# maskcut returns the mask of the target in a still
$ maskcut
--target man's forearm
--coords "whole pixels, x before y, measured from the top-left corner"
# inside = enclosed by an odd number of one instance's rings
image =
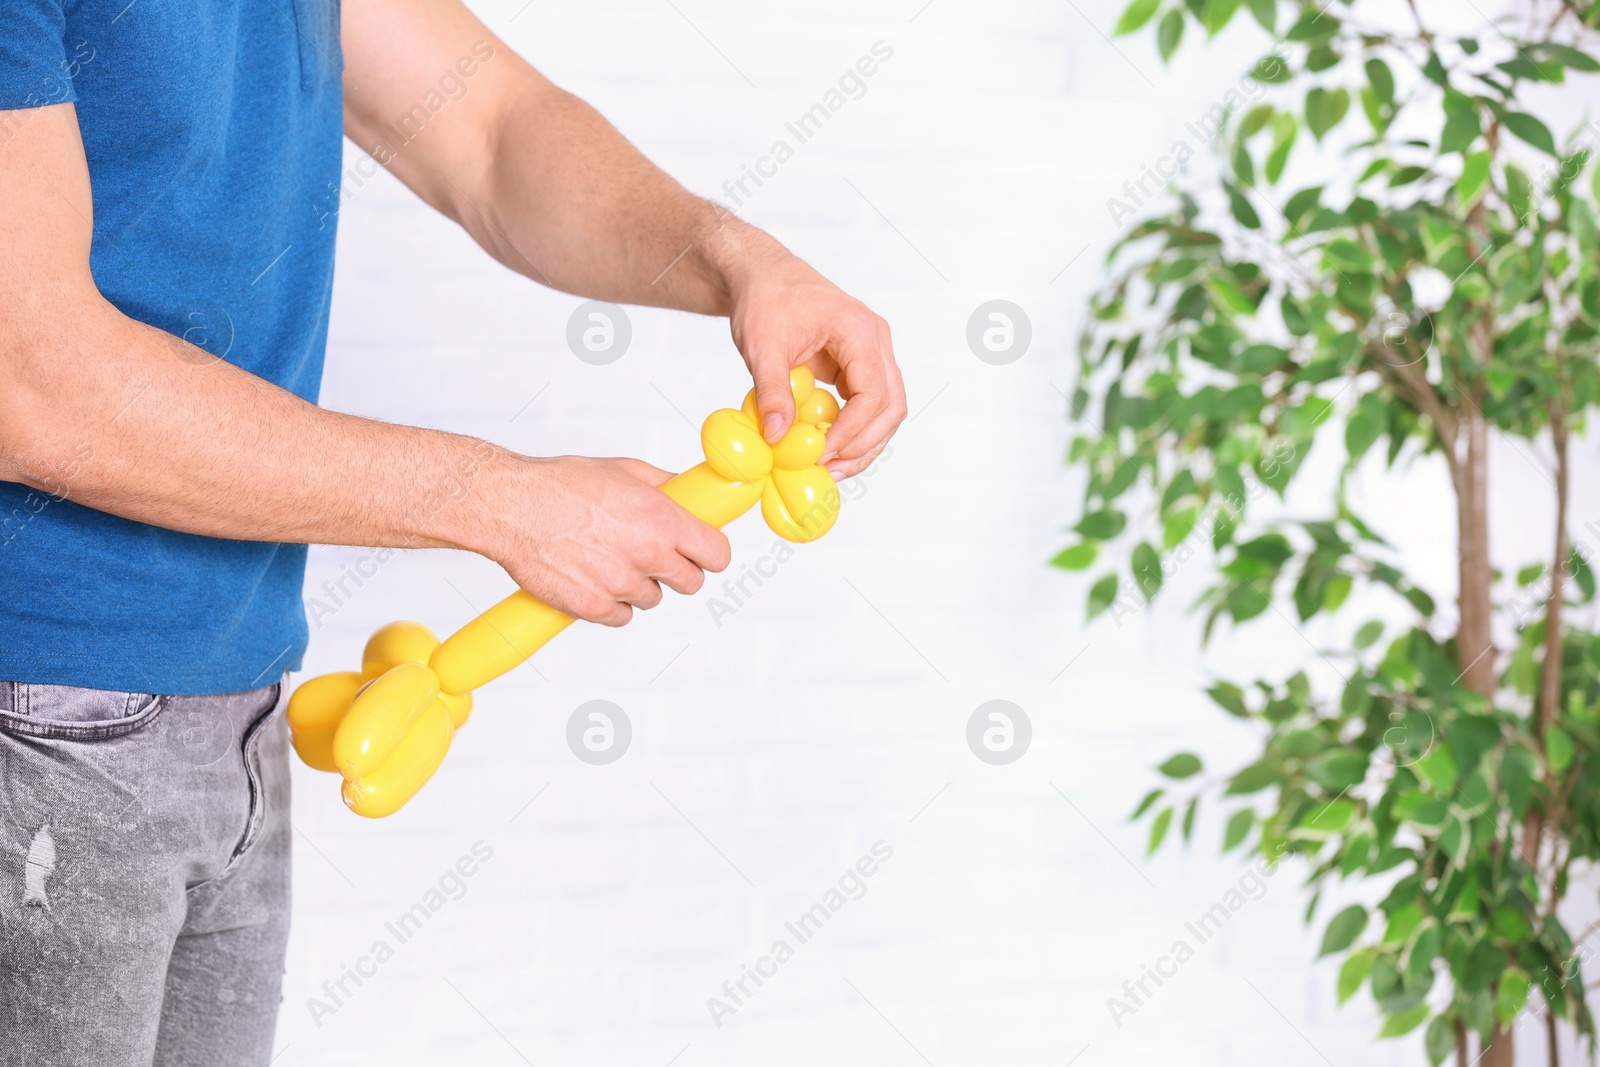
[[[652,163],[587,103],[541,80],[532,80],[502,109],[478,196],[456,208],[461,222],[500,262],[546,285],[598,299],[675,308],[713,315],[728,315],[741,276],[761,263],[788,257],[787,250],[773,238],[715,204],[693,195]]]
[[[487,551],[494,518],[483,505],[485,484],[516,476],[512,468],[523,459],[474,439],[325,411],[180,339],[132,320],[103,305],[76,309],[74,334],[51,339],[48,348],[14,339],[0,367],[0,476],[120,516],[179,531],[229,539],[403,547],[453,547]]]

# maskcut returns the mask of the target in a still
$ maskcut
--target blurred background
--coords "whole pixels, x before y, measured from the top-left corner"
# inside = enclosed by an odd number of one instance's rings
[[[296,765],[296,911],[277,1064],[896,1065],[1421,1064],[1419,1038],[1376,1045],[1369,999],[1334,1010],[1334,968],[1316,965],[1294,864],[1265,879],[1216,852],[1222,824],[1202,811],[1193,848],[1149,858],[1128,812],[1156,780],[1153,763],[1184,747],[1230,769],[1250,755],[1249,727],[1220,714],[1201,692],[1214,676],[1314,669],[1321,632],[1271,613],[1199,651],[1199,621],[1182,610],[1203,583],[1180,568],[1158,608],[1083,624],[1087,578],[1048,567],[1080,513],[1083,474],[1064,463],[1076,330],[1120,221],[1111,204],[1181,140],[1205,157],[1196,124],[1258,58],[1264,41],[1244,27],[1163,67],[1147,33],[1108,41],[1121,0],[921,0],[746,4],[707,0],[477,0],[472,7],[512,48],[593,105],[682,183],[765,228],[892,323],[912,416],[873,470],[845,485],[844,514],[829,538],[788,554],[753,516],[732,526],[735,582],[668,602],[617,633],[581,624],[479,696],[476,713],[433,783],[393,819],[366,823],[343,809],[334,779]],[[595,326],[581,299],[543,290],[500,267],[348,144],[325,405],[346,412],[474,434],[531,454],[631,455],[676,470],[698,463],[697,425],[712,408],[737,405],[750,383],[723,321],[629,307],[625,345],[574,351],[568,326]],[[449,633],[512,589],[499,568],[467,554],[315,549],[306,590],[314,634],[304,676],[355,666],[370,631],[400,617]],[[1363,478],[1355,493],[1442,601],[1453,593],[1453,523],[1442,466],[1419,462],[1398,479]],[[1015,705],[1011,763],[981,760],[968,740],[973,712],[994,699]],[[1515,450],[1494,456],[1498,515],[1548,494]],[[1544,550],[1550,531],[1496,520],[1495,555],[1518,562]],[[1000,299],[1016,331],[1000,354],[969,344],[969,325]],[[1588,457],[1577,468],[1573,531],[1600,516]],[[790,126],[833,91],[844,100],[801,141]],[[787,926],[820,902],[829,917],[795,935]],[[581,731],[610,724],[610,748],[585,749]],[[1312,451],[1330,487],[1343,453]],[[1466,1],[1451,16],[1481,29],[1485,14]],[[1328,497],[1311,494],[1286,509],[1323,513]]]

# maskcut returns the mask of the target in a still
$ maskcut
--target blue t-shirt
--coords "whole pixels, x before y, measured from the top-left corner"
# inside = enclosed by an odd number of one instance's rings
[[[91,267],[99,291],[119,310],[314,402],[321,378],[331,288],[342,149],[342,106],[338,0],[0,0],[0,112],[0,150],[37,111],[21,110],[74,101],[91,178],[94,215]],[[188,695],[242,691],[270,683],[298,665],[308,637],[301,595],[306,551],[303,546],[222,540],[177,533],[115,517],[15,483],[0,482],[0,680]],[[77,465],[93,464],[97,441],[90,437],[62,462],[55,485],[69,485]]]

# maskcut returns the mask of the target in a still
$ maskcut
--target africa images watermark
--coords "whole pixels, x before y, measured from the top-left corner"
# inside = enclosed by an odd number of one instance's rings
[[[735,210],[743,207],[767,181],[776,176],[780,168],[795,157],[797,148],[807,143],[852,100],[859,101],[868,93],[868,82],[894,55],[894,48],[880,39],[839,76],[834,86],[827,89],[818,101],[784,126],[787,136],[775,139],[768,151],[750,164],[741,163],[739,176],[723,182],[722,190]],[[752,181],[757,189],[749,188]]]
[[[39,82],[37,91],[29,92],[15,110],[8,111],[0,121],[0,146],[4,145],[37,116],[42,108],[71,99],[72,83],[82,69],[96,58],[97,50],[82,39],[74,49],[73,54],[60,60],[57,66],[60,76],[47,72]]]
[[[1507,598],[1506,604],[1518,629],[1524,628],[1545,615],[1554,586],[1552,569],[1546,565],[1534,579],[1516,593]],[[1572,538],[1570,554],[1556,569],[1564,581],[1570,583],[1577,579],[1580,565],[1592,570],[1594,566],[1595,548],[1582,537]],[[1600,542],[1600,525],[1592,519],[1584,524],[1583,530]]]
[[[1157,958],[1153,965],[1141,964],[1139,974],[1122,984],[1122,997],[1107,997],[1107,1008],[1117,1029],[1122,1029],[1124,1019],[1135,1014],[1149,1003],[1166,982],[1176,976],[1180,967],[1195,957],[1198,949],[1214,938],[1230,920],[1251,904],[1264,898],[1270,888],[1268,881],[1276,872],[1279,861],[1287,850],[1287,844],[1281,844],[1273,857],[1262,857],[1222,894],[1221,899],[1194,919],[1184,924],[1185,936],[1177,939],[1167,953]]]
[[[72,456],[58,463],[54,472],[39,475],[37,489],[30,488],[23,498],[22,504],[0,519],[0,548],[8,545],[22,532],[33,519],[52,504],[68,500],[71,492],[70,483],[77,476],[83,465],[92,461],[95,455],[93,445],[86,441],[81,441],[74,445]]]
[[[375,940],[369,951],[358,958],[353,965],[341,965],[339,976],[322,982],[322,998],[314,995],[307,998],[307,1008],[315,1025],[321,1029],[325,1020],[338,1012],[368,980],[376,977],[381,967],[394,958],[399,947],[410,941],[429,920],[441,912],[449,902],[461,900],[469,890],[468,882],[494,854],[493,847],[479,839],[423,893],[419,900],[393,920],[384,923],[385,935]]]
[[[428,89],[419,101],[392,122],[383,124],[386,135],[344,169],[340,184],[328,181],[325,193],[311,206],[317,215],[319,230],[362,190],[368,181],[378,173],[379,168],[388,166],[408,144],[423,133],[429,123],[451,103],[463,100],[470,94],[470,82],[496,55],[495,47],[484,39],[472,44],[469,54],[462,56],[438,78],[436,87]]]
[[[1149,605],[1151,596],[1200,550],[1201,543],[1212,541],[1218,521],[1222,519],[1235,523],[1243,513],[1246,503],[1260,498],[1268,488],[1252,471],[1245,470],[1243,496],[1232,494],[1212,499],[1198,517],[1188,534],[1179,543],[1159,556],[1160,574],[1139,573],[1123,578],[1111,607],[1112,620],[1120,629],[1124,620],[1135,616]],[[1262,458],[1262,466],[1268,477],[1273,477],[1282,465],[1293,461],[1298,451],[1290,441],[1280,441],[1270,456]]]
[[[775,939],[767,954],[758,958],[753,967],[741,964],[738,976],[722,983],[722,997],[707,997],[706,1005],[715,1026],[720,1029],[726,1020],[745,1007],[767,980],[776,977],[779,967],[795,957],[795,948],[812,940],[829,920],[843,909],[848,902],[862,899],[868,891],[868,881],[894,856],[894,849],[882,840],[878,840],[837,879],[836,886],[826,890],[819,900],[794,919],[784,923],[784,930],[793,943],[786,938]]]
[[[1127,200],[1116,197],[1107,198],[1107,207],[1113,223],[1120,228],[1144,206],[1158,195],[1166,183],[1178,175],[1200,148],[1214,141],[1231,115],[1266,95],[1267,85],[1260,74],[1272,76],[1281,70],[1287,58],[1288,42],[1279,42],[1258,65],[1224,93],[1221,101],[1200,114],[1196,120],[1185,122],[1184,129],[1188,136],[1179,138],[1166,153],[1150,164],[1142,164],[1140,177],[1123,183],[1122,191]]]
[[[306,612],[314,629],[320,629],[324,623],[352,600],[356,594],[401,549],[393,546],[369,550],[352,563],[342,563],[340,577],[325,580],[321,588],[322,597],[310,596],[305,599]],[[492,460],[497,451],[493,445],[479,440],[467,456],[457,461],[455,469],[441,478],[437,485],[429,487],[423,498],[404,513],[401,520],[403,528],[417,528],[422,519],[436,517],[445,507],[465,499],[470,493],[470,483],[483,469],[482,465]]]

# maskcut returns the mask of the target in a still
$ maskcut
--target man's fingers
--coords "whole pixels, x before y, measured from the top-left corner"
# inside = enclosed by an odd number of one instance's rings
[[[608,612],[590,617],[588,621],[611,627],[622,627],[632,620],[633,608],[626,603],[616,602]]]
[[[677,541],[676,547],[679,554],[701,570],[719,572],[727,567],[731,559],[731,547],[726,535],[716,528],[683,511],[686,521]]]
[[[891,339],[887,323],[875,318],[871,329],[859,329],[840,334],[836,340],[837,359],[848,394],[840,416],[829,429],[823,462],[832,470],[838,469],[832,461],[854,461],[885,443],[907,414],[903,382],[893,359]]]
[[[681,595],[694,595],[704,585],[705,576],[702,568],[683,556],[674,554],[674,559],[668,562],[655,577],[659,581]]]
[[[763,357],[752,355],[751,364],[755,387],[756,401],[764,439],[770,444],[775,443],[786,433],[794,418],[794,401],[789,382],[789,365],[783,358]]]
[[[887,446],[888,442],[884,440],[859,457],[847,460],[836,460],[828,465],[828,469],[834,476],[836,481],[853,477],[861,473],[874,463]]]
[[[635,586],[625,597],[625,604],[641,610],[649,610],[659,605],[663,598],[664,594],[660,584],[654,578],[646,578],[640,580]]]
[[[850,473],[854,473],[866,465],[860,461],[865,458],[867,462],[884,447],[904,418],[904,408],[889,406],[879,413],[834,456],[824,463],[830,471],[843,470],[842,464],[857,464]]]

